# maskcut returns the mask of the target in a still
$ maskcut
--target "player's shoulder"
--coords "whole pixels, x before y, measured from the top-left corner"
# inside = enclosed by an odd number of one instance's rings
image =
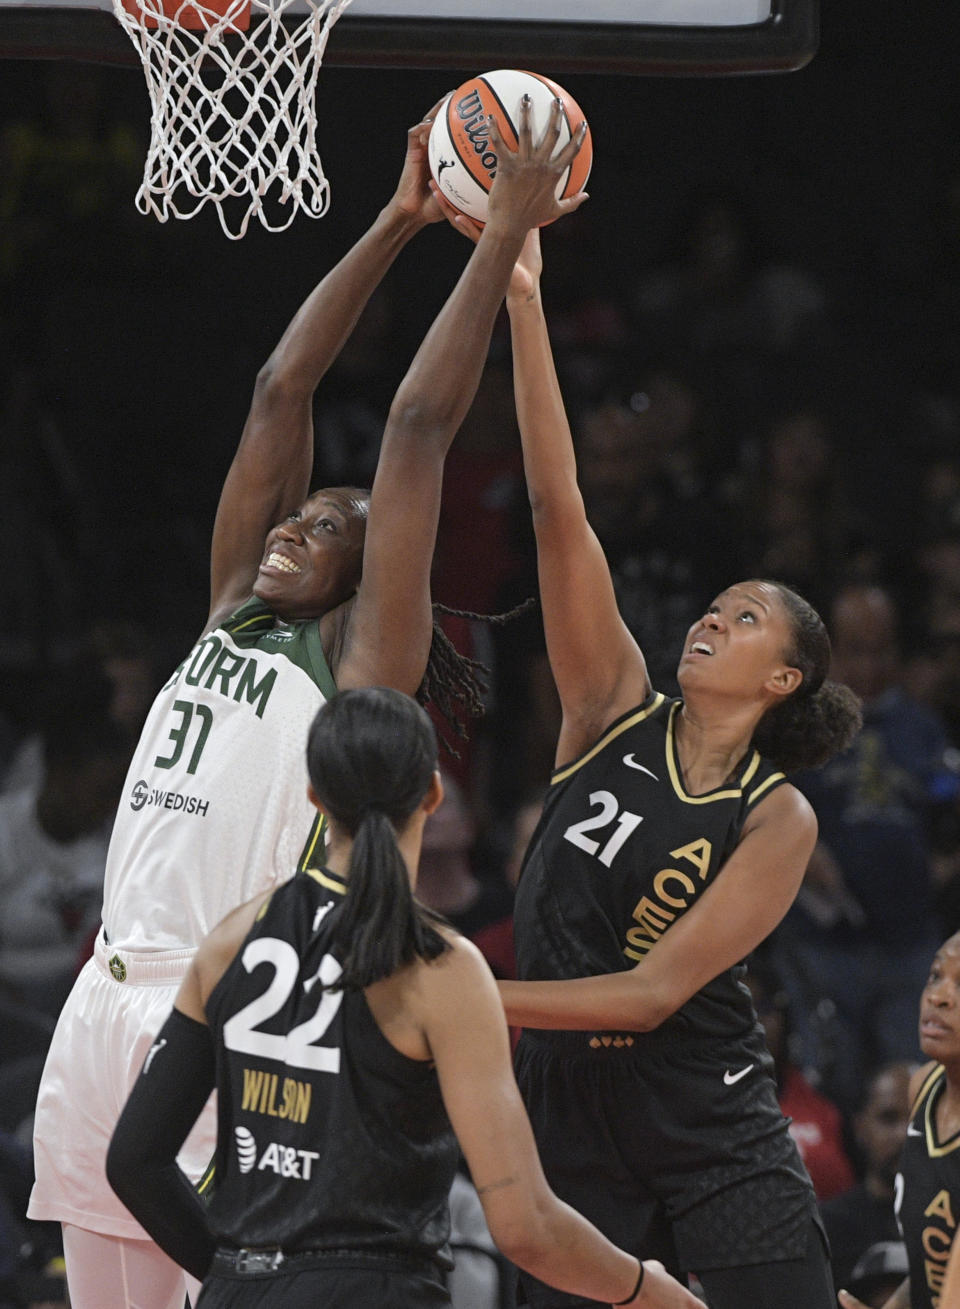
[[[777,822],[790,821],[815,834],[817,829],[816,815],[812,805],[803,793],[779,773],[772,773],[770,779],[770,784],[763,794],[758,796],[751,808],[751,817],[754,822]]]
[[[431,1002],[441,1000],[446,1003],[466,990],[474,995],[478,987],[495,986],[489,965],[476,945],[451,926],[442,923],[437,928],[447,947],[433,959],[417,961],[417,987]]]
[[[274,892],[267,891],[231,911],[212,930],[198,947],[195,964],[200,979],[202,993],[205,1001],[236,956],[254,924],[265,909]]]

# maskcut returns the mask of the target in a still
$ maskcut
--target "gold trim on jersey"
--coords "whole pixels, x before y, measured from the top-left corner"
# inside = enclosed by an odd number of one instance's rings
[[[214,1189],[214,1182],[216,1174],[215,1156],[207,1166],[203,1174],[196,1184],[194,1189],[199,1196],[206,1198],[208,1191],[212,1197]]]
[[[943,1065],[937,1064],[924,1081],[911,1109],[910,1120],[912,1121],[918,1110],[922,1108],[922,1118],[928,1156],[932,1158],[942,1157],[960,1148],[960,1132],[956,1132],[943,1146],[937,1142],[934,1115],[934,1092],[939,1082],[945,1079],[946,1074]]]
[[[932,1085],[938,1078],[943,1071],[943,1066],[939,1064],[935,1064],[924,1080],[912,1103],[910,1110],[910,1118],[914,1116]]]
[[[737,798],[742,794],[744,786],[755,773],[761,762],[761,756],[754,750],[749,762],[742,774],[740,781],[734,786],[695,797],[687,793],[682,783],[678,762],[676,758],[675,718],[680,706],[679,702],[672,706],[667,726],[666,759],[669,776],[677,797],[685,802],[693,804],[703,804],[725,799]],[[757,788],[755,794],[762,792],[763,786]]]
[[[300,858],[299,867],[301,871],[310,871],[310,864],[321,836],[325,839],[326,821],[326,815],[318,812],[314,820],[305,846]]]
[[[227,627],[223,628],[232,634],[242,631],[255,623],[267,621],[272,624],[275,620],[275,615],[271,612],[263,612],[252,616],[235,626]]]
[[[758,798],[772,785],[785,779],[785,774],[779,771],[772,774],[752,792],[748,796],[747,801],[748,807],[753,805]],[[759,756],[757,761],[759,764]]]
[[[625,731],[648,717],[660,707],[666,698],[663,693],[656,693],[653,701],[648,705],[614,726],[589,750],[574,762],[555,772],[551,777],[550,784],[554,785],[564,780],[578,770],[594,757],[613,740]]]
[[[346,895],[347,891],[347,887],[344,881],[335,878],[328,873],[322,870],[314,868],[307,868],[303,870],[305,873],[327,889],[341,895]]]

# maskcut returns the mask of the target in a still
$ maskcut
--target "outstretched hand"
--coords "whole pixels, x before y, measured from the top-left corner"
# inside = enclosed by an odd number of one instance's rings
[[[559,98],[554,100],[547,125],[538,142],[533,141],[530,96],[523,96],[520,107],[517,151],[511,150],[502,139],[495,119],[491,117],[488,126],[490,144],[497,155],[497,171],[489,197],[487,226],[526,231],[550,222],[577,209],[588,196],[583,191],[564,199],[557,199],[556,192],[559,183],[583,145],[588,125],[583,121],[562,149],[556,150],[560,135],[563,106]]]
[[[421,121],[408,130],[406,155],[392,202],[405,214],[419,218],[425,223],[441,222],[445,215],[431,185],[428,157],[428,140],[433,123],[444,102],[444,96],[428,112]]]

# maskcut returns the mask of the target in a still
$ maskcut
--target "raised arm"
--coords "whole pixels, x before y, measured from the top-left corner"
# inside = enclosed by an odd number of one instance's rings
[[[759,803],[744,828],[741,840],[705,893],[657,939],[639,920],[637,930],[652,947],[635,967],[604,975],[561,981],[503,981],[498,984],[509,1022],[518,1026],[557,1030],[649,1031],[659,1026],[706,984],[745,958],[781,921],[797,893],[816,838],[816,819],[806,799],[793,787],[784,784]]]
[[[532,1133],[512,1072],[508,1034],[491,973],[473,946],[461,939],[440,961],[418,971],[425,1031],[436,1064],[444,1102],[476,1186],[493,1240],[508,1258],[543,1281],[585,1299],[671,1309],[695,1309],[699,1302],[655,1261],[646,1262],[640,1294],[630,1298],[638,1278],[638,1260],[612,1244],[594,1226],[554,1195],[543,1174]]]
[[[563,711],[563,723],[557,750],[557,762],[563,762],[581,753],[616,716],[645,699],[650,684],[642,654],[619,614],[607,560],[587,517],[578,483],[573,443],[558,382],[541,299],[539,236],[531,233],[506,297],[512,332],[515,392],[526,479],[537,543],[539,582],[548,652]]]
[[[396,192],[369,229],[305,300],[257,377],[252,403],[237,451],[223,487],[215,522],[212,547],[210,619],[224,615],[249,596],[261,557],[265,535],[272,526],[306,499],[313,462],[312,396],[318,384],[339,353],[371,295],[407,241],[427,223],[441,220],[442,214],[429,189],[426,144],[435,108],[408,132],[405,161]]]
[[[372,492],[360,587],[349,617],[336,675],[341,688],[383,683],[412,694],[422,681],[430,646],[432,623],[429,577],[436,535],[445,455],[474,397],[485,361],[492,329],[514,265],[528,229],[577,208],[583,195],[559,202],[554,195],[558,180],[583,142],[581,133],[553,157],[559,135],[560,108],[556,104],[547,125],[531,124],[529,105],[521,106],[518,150],[512,153],[491,130],[499,164],[490,196],[488,222],[460,279],[423,342],[391,405]]]

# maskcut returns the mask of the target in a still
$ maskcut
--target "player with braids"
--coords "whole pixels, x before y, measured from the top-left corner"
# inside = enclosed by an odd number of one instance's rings
[[[578,207],[580,199],[556,202],[553,188],[579,143],[550,158],[558,134],[554,122],[535,144],[529,131],[497,178],[498,213],[420,347],[390,407],[371,492],[338,486],[307,493],[313,458],[312,395],[378,284],[408,239],[442,216],[429,188],[426,149],[431,116],[411,129],[398,188],[371,227],[307,297],[258,376],[251,408],[221,495],[212,539],[210,618],[197,644],[159,693],[142,731],[114,828],[106,870],[102,933],[60,1017],[41,1087],[35,1125],[36,1181],[30,1215],[63,1223],[68,1284],[74,1309],[183,1309],[183,1272],[156,1248],[106,1184],[102,1165],[116,1116],[199,943],[228,910],[316,862],[323,850],[317,813],[298,784],[308,726],[318,707],[338,690],[381,683],[413,695],[425,678],[433,626],[429,582],[446,452],[473,399],[510,272],[528,228]],[[189,1176],[199,1177],[213,1153],[212,1111],[189,1140],[182,1159]],[[431,693],[473,694],[448,654],[426,683]]]
[[[826,680],[830,649],[823,622],[805,601],[774,581],[747,579],[725,589],[690,627],[677,672],[683,698],[670,700],[651,686],[644,657],[619,613],[607,562],[586,516],[541,301],[539,239],[530,234],[508,293],[518,414],[538,552],[539,581],[548,651],[563,711],[551,786],[520,877],[514,915],[519,980],[499,983],[509,1022],[523,1028],[516,1066],[548,1179],[556,1191],[622,1247],[700,1276],[711,1309],[830,1309],[834,1296],[814,1194],[778,1106],[770,1059],[743,977],[743,960],[778,925],[797,892],[816,838],[815,814],[782,770],[822,763],[849,743],[860,724],[859,704],[850,690]],[[580,1304],[533,1280],[526,1289],[533,1309]]]
[[[535,598],[531,597],[503,613],[485,614],[452,608],[438,603],[434,604],[434,631],[426,677],[416,697],[421,704],[434,703],[451,725],[456,736],[463,740],[467,734],[460,717],[479,717],[483,712],[483,694],[487,688],[488,669],[483,663],[460,652],[441,627],[435,615],[444,614],[499,626],[511,621],[536,604]],[[451,742],[441,736],[442,745],[455,756],[457,751]]]
[[[413,699],[383,687],[344,691],[319,710],[310,731],[307,755],[311,799],[327,813],[327,863],[236,910],[202,943],[118,1123],[108,1156],[109,1179],[159,1243],[204,1282],[199,1309],[281,1306],[285,1309],[419,1309],[451,1303],[443,1282],[450,1265],[448,1196],[462,1147],[497,1245],[516,1262],[569,1291],[638,1309],[695,1309],[698,1302],[655,1261],[641,1263],[611,1243],[548,1190],[511,1068],[508,1032],[492,974],[475,947],[417,901],[414,893],[424,822],[442,800],[434,726]],[[218,1093],[217,1191],[206,1208],[175,1166],[176,1153],[214,1083]],[[284,1086],[283,1114],[251,1087]],[[331,909],[324,882],[341,882],[345,892]]]

